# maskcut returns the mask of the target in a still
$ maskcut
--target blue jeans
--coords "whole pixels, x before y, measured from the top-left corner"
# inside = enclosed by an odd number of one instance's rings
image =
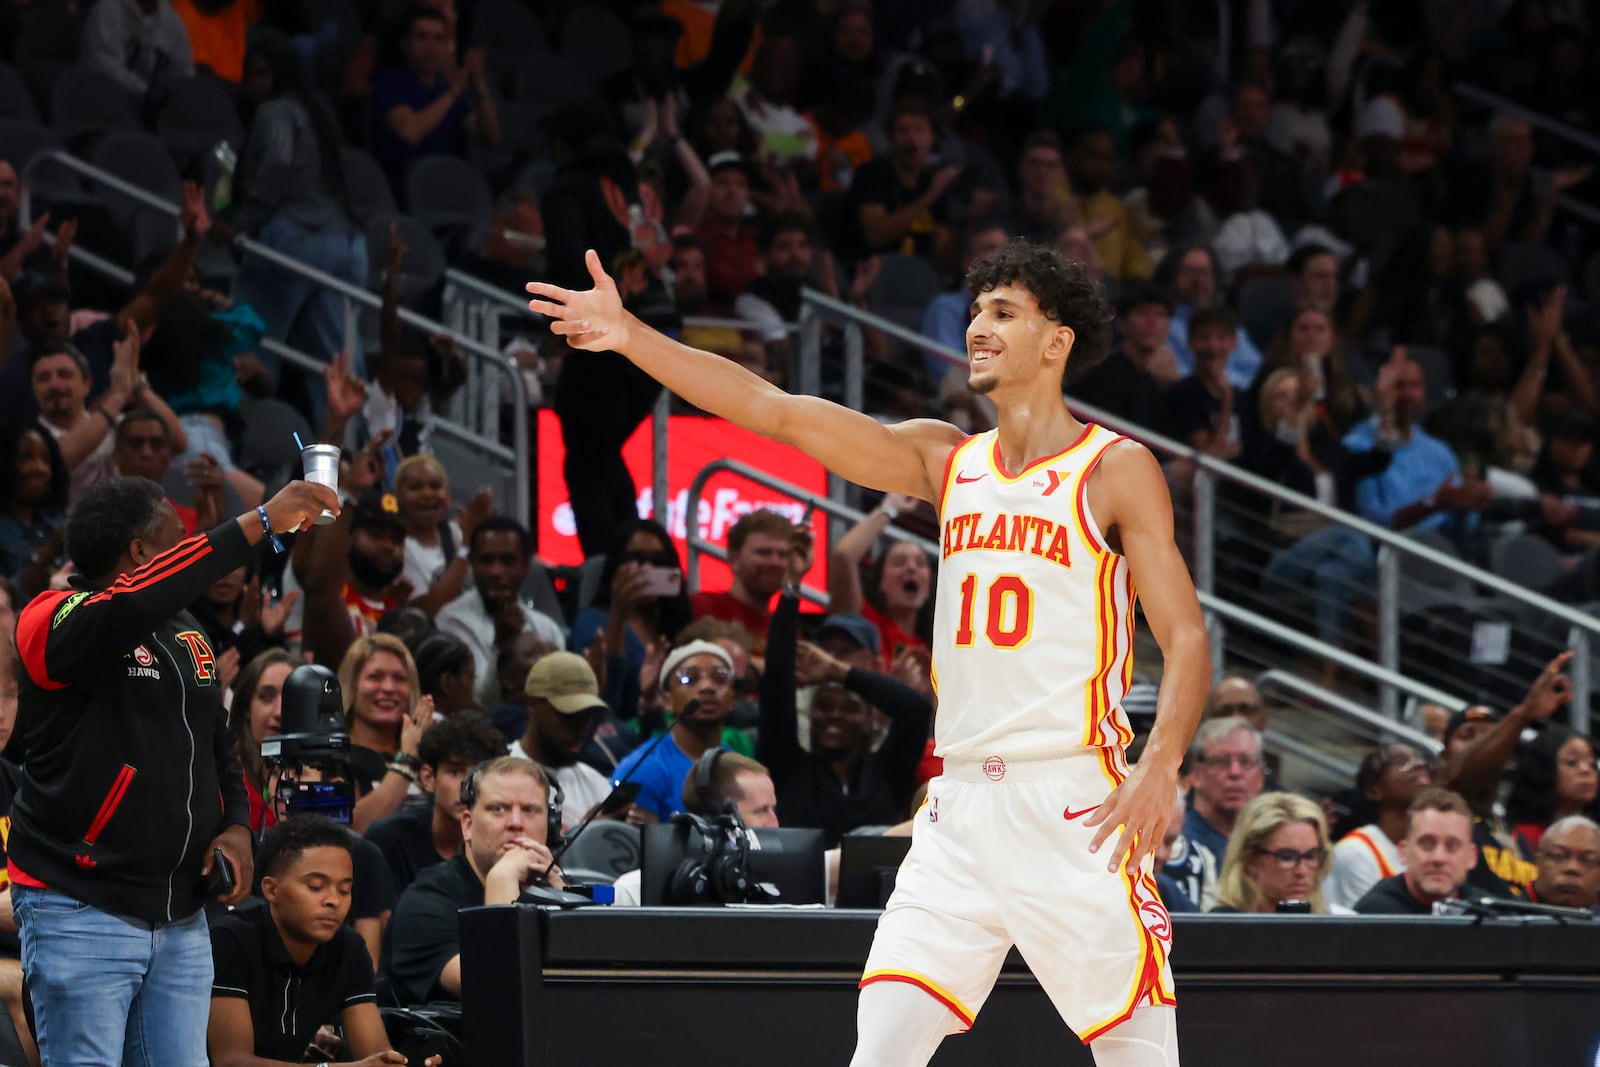
[[[206,1037],[213,971],[208,925],[203,911],[179,922],[152,924],[115,916],[58,891],[12,885],[14,913],[21,928],[22,960],[34,1010],[37,1041],[42,1061],[54,1067],[207,1067]]]
[[[346,347],[344,297],[258,256],[245,255],[231,292],[235,302],[251,305],[265,324],[267,335],[325,362]],[[336,225],[323,230],[309,230],[280,215],[269,220],[255,238],[260,244],[365,290],[367,284],[368,258],[365,237],[361,232]],[[326,390],[320,377],[306,376],[314,427],[319,429],[326,410]],[[256,354],[276,379],[280,374],[280,360],[263,349]],[[358,344],[351,354],[353,372],[365,379],[364,356]]]
[[[1273,555],[1262,576],[1262,591],[1269,596],[1290,595],[1309,598],[1313,604],[1317,638],[1328,644],[1343,648],[1348,616],[1355,601],[1373,590],[1376,582],[1374,549],[1367,536],[1344,527],[1328,526],[1306,535]]]

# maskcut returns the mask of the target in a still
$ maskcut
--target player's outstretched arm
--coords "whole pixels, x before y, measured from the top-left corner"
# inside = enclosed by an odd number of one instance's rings
[[[1186,565],[1173,539],[1174,520],[1167,483],[1157,460],[1144,446],[1130,441],[1116,444],[1106,452],[1093,476],[1092,488],[1103,488],[1093,511],[1110,529],[1115,526],[1149,625],[1164,655],[1155,726],[1136,766],[1086,824],[1099,827],[1090,849],[1094,852],[1120,826],[1125,827],[1110,855],[1110,870],[1118,870],[1125,854],[1130,867],[1137,867],[1162,839],[1172,810],[1171,800],[1179,769],[1199,721],[1212,678],[1209,645],[1200,606]]]
[[[728,359],[681,344],[652,329],[625,310],[613,280],[606,274],[592,249],[585,256],[595,288],[579,292],[540,282],[529,283],[530,309],[553,319],[551,329],[576,349],[619,352],[674,393],[702,409],[762,435],[797,447],[846,479],[876,490],[904,493],[937,503],[938,479],[950,450],[964,438],[957,428],[936,420],[913,420],[889,427],[868,416],[817,397],[788,394]]]

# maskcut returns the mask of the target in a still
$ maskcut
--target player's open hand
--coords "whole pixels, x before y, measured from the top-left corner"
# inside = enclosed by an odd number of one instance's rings
[[[620,351],[627,342],[631,316],[625,311],[615,282],[604,270],[596,252],[592,248],[585,253],[586,265],[595,284],[591,290],[579,292],[540,282],[529,282],[525,291],[543,298],[529,301],[529,309],[552,319],[551,332],[565,338],[570,347],[593,351]]]
[[[1114,873],[1121,870],[1125,859],[1129,869],[1137,870],[1162,839],[1171,816],[1176,785],[1173,777],[1155,770],[1148,763],[1134,766],[1125,782],[1114,789],[1096,812],[1085,821],[1085,826],[1098,828],[1090,845],[1090,853],[1099,853],[1103,844],[1120,827],[1121,833],[1112,849],[1107,869]]]

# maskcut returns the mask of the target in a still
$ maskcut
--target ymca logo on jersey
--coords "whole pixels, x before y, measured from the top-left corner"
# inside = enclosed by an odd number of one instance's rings
[[[132,661],[127,670],[127,677],[132,678],[141,678],[159,680],[161,676],[159,669],[155,665],[156,661],[155,657],[147,647],[142,644],[131,652],[124,654],[124,658]]]
[[[1052,469],[1044,471],[1045,478],[1037,478],[1032,481],[1032,487],[1043,489],[1041,497],[1048,497],[1055,493],[1070,475],[1070,472],[1062,472]]]

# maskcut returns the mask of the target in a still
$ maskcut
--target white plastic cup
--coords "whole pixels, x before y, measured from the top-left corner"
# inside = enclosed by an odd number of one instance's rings
[[[337,494],[339,490],[339,468],[341,451],[337,446],[321,443],[305,447],[302,451],[304,481],[331,487]],[[325,508],[314,522],[316,526],[328,525],[336,521],[336,516]]]

